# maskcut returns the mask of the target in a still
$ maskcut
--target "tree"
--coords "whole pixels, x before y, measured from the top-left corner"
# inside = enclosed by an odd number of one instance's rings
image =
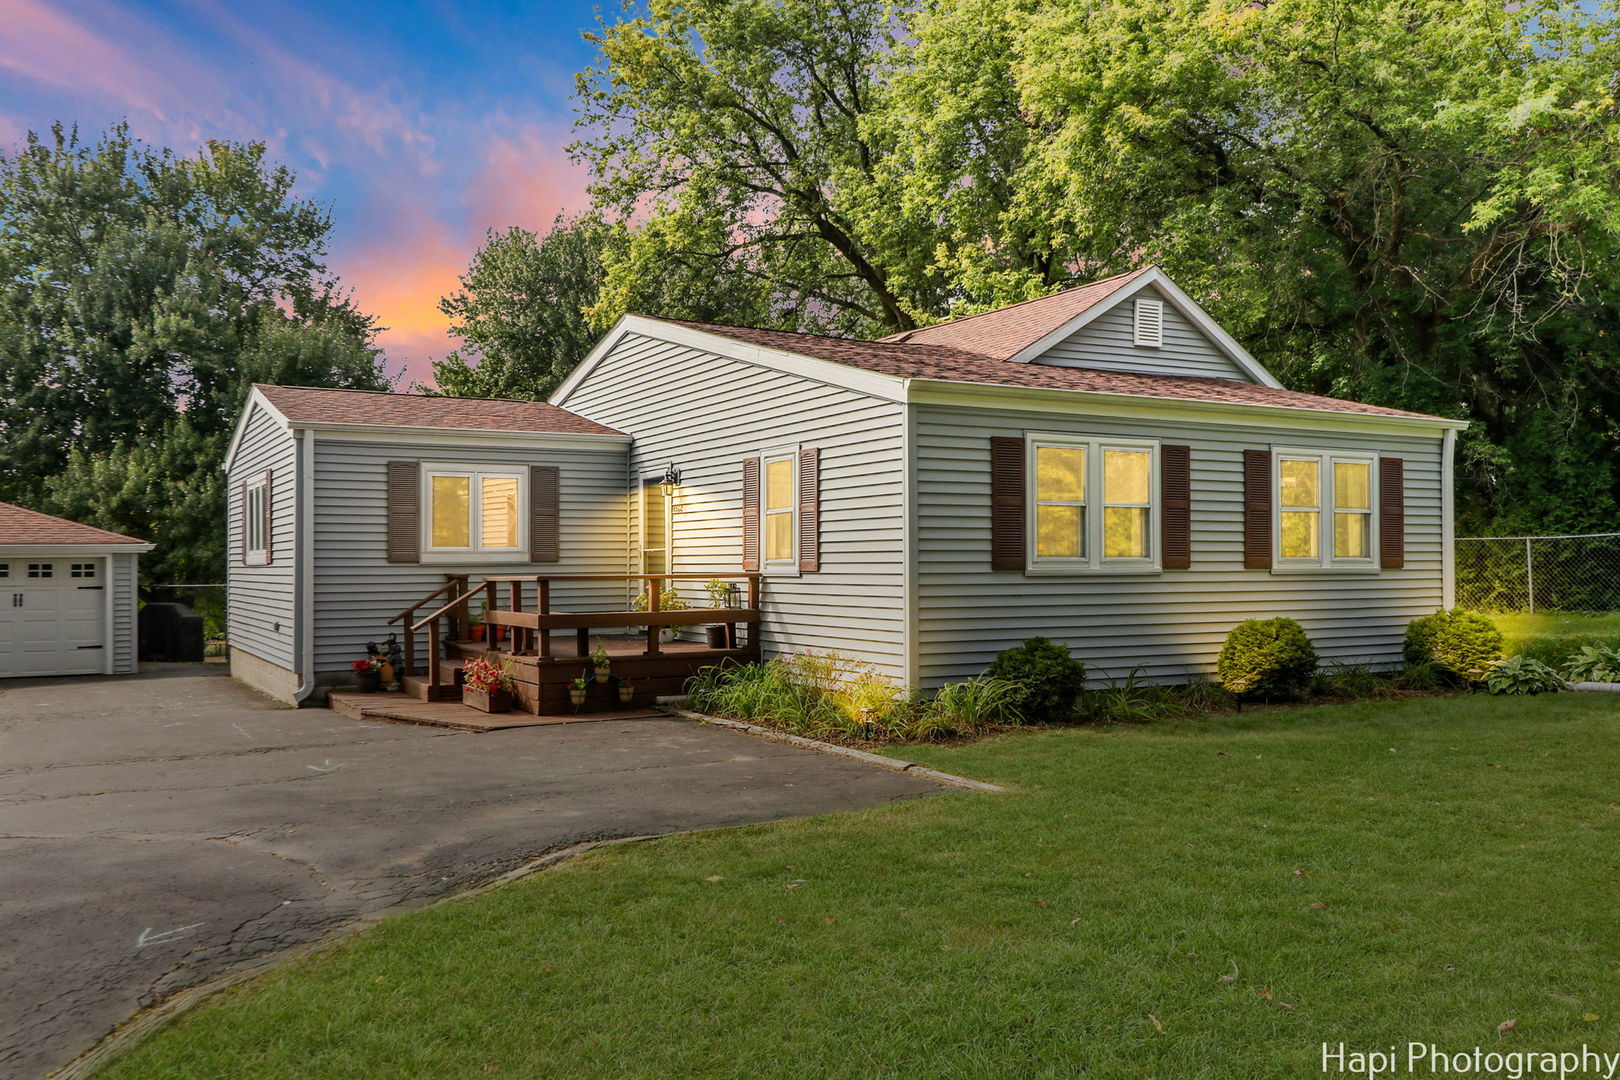
[[[926,241],[897,231],[880,181],[889,135],[869,124],[879,104],[882,64],[899,29],[893,5],[885,0],[770,0],[763,2],[651,0],[643,14],[587,35],[600,51],[600,63],[578,76],[581,139],[570,148],[596,174],[592,194],[600,208],[637,224],[622,247],[607,254],[605,283],[590,318],[601,329],[627,310],[800,329],[855,333],[888,332],[915,326],[917,311],[938,305],[921,279],[910,280],[908,295],[890,279],[902,251],[927,251]]]
[[[31,133],[20,154],[0,157],[0,497],[154,540],[159,547],[142,565],[149,579],[219,580],[223,564],[223,486],[216,476],[231,427],[252,381],[275,381],[385,389],[373,320],[355,309],[323,266],[331,219],[317,207],[292,197],[293,173],[265,162],[263,145],[210,142],[192,158],[140,145],[119,125],[91,146],[58,125],[46,139]]]
[[[462,349],[433,364],[436,392],[457,396],[544,399],[589,351],[596,337],[584,313],[596,303],[603,279],[603,251],[622,233],[596,217],[565,218],[559,215],[545,237],[515,226],[500,234],[491,231],[461,281],[462,289],[443,298],[438,306],[451,320],[451,333],[465,341]]]

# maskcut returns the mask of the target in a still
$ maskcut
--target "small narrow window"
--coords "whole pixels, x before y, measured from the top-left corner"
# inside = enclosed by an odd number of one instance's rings
[[[764,464],[764,498],[763,503],[765,560],[768,564],[792,562],[795,558],[794,549],[796,529],[795,470],[795,454],[778,457],[766,457]]]
[[[70,576],[73,578],[94,578],[96,575],[96,566],[92,563],[74,563],[70,565]]]
[[[267,560],[269,525],[267,512],[268,502],[266,477],[261,477],[247,483],[244,493],[245,503],[243,514],[243,527],[245,531],[243,547],[246,562],[253,565],[263,565]]]
[[[1134,304],[1134,342],[1135,346],[1157,348],[1162,346],[1163,314],[1163,300],[1138,297]]]
[[[1371,507],[1370,462],[1334,461],[1334,559],[1366,560],[1371,558]]]
[[[27,576],[32,579],[45,579],[52,578],[54,574],[54,563],[29,563],[28,566]]]
[[[0,578],[9,578],[9,563],[0,563]]]

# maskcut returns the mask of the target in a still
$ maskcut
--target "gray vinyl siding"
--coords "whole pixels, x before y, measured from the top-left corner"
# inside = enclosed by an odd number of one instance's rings
[[[741,565],[741,464],[745,457],[796,448],[820,448],[820,571],[767,574],[762,591],[761,645],[765,655],[827,650],[871,663],[893,678],[904,679],[904,407],[866,394],[683,345],[632,334],[624,338],[565,400],[569,409],[634,436],[632,471],[638,483],[674,462],[683,472],[673,525],[675,572],[738,572]],[[687,597],[704,603],[699,582],[684,586]]]
[[[447,573],[466,573],[475,577],[542,574],[623,574],[626,563],[626,455],[622,447],[528,448],[455,444],[452,432],[416,442],[403,438],[398,444],[352,441],[324,433],[316,437],[314,456],[314,665],[317,675],[345,672],[368,641],[379,641],[400,627],[387,625],[390,618],[445,583]],[[526,561],[389,563],[386,559],[386,463],[392,459],[495,467],[551,465],[559,467],[561,562],[537,564]],[[558,583],[553,590],[554,610],[598,610],[619,604],[623,589],[601,583]],[[533,588],[525,589],[526,607],[534,604]]]
[[[241,649],[286,669],[295,670],[295,582],[297,465],[295,438],[263,410],[255,406],[245,425],[228,477],[227,520],[227,636],[232,647]],[[242,484],[260,476],[266,468],[273,469],[271,499],[271,565],[244,566],[242,547]]]
[[[137,568],[138,556],[133,554],[113,554],[108,557],[109,602],[112,606],[112,672],[116,674],[134,673],[137,668],[137,657],[135,631],[137,612]]]
[[[1226,632],[1242,619],[1287,616],[1301,620],[1325,662],[1396,663],[1407,622],[1442,605],[1441,437],[1319,433],[1293,428],[1258,429],[1133,420],[922,405],[914,407],[918,491],[916,619],[921,682],[927,686],[980,673],[996,652],[1036,633],[1065,644],[1091,668],[1094,680],[1121,679],[1138,666],[1142,678],[1171,682],[1211,672]],[[990,571],[989,438],[1032,432],[1144,438],[1191,445],[1193,569],[1147,575],[1076,574],[1059,576]],[[1406,568],[1375,572],[1278,573],[1244,569],[1242,562],[1242,449],[1274,446],[1370,451],[1405,459]]]
[[[1161,295],[1151,288],[1138,295],[1164,299],[1162,345],[1154,349],[1134,345],[1134,298],[1127,298],[1038,357],[1033,362],[1061,366],[1158,374],[1219,377],[1250,382],[1255,381]]]

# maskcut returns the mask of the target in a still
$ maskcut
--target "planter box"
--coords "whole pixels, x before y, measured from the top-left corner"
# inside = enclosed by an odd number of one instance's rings
[[[485,692],[463,687],[463,703],[486,713],[505,713],[511,710],[513,703],[512,693],[504,690]]]

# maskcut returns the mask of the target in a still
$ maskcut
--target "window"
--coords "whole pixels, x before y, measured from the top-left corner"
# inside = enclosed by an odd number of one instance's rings
[[[1277,508],[1277,543],[1279,566],[1301,568],[1324,567],[1373,567],[1373,467],[1376,459],[1370,455],[1281,451],[1276,456]]]
[[[445,552],[515,552],[519,550],[526,483],[521,471],[452,467],[425,467],[423,471],[427,512],[425,516],[426,550]]]
[[[1138,297],[1134,303],[1134,344],[1139,347],[1157,348],[1162,346],[1163,313],[1163,300]]]
[[[52,578],[54,573],[54,563],[28,563],[27,578],[36,579],[45,579]]]
[[[642,572],[648,574],[662,574],[672,572],[673,561],[669,543],[672,496],[665,493],[664,486],[655,479],[644,484],[643,491],[643,503]]]
[[[792,563],[795,558],[796,508],[796,487],[795,453],[781,456],[767,456],[763,461],[763,496],[762,503],[764,560],[766,564]]]
[[[0,578],[9,578],[9,563],[0,563]]]
[[[248,483],[244,490],[243,526],[245,530],[243,547],[246,563],[262,565],[267,560],[269,527],[268,502],[268,477],[261,477]]]
[[[70,577],[75,578],[83,578],[87,579],[96,577],[96,565],[93,563],[72,563],[70,566]]]
[[[1084,440],[1053,436],[1030,439],[1033,529],[1032,568],[1059,571],[1097,569],[1156,570],[1157,554],[1153,540],[1157,445],[1110,440]]]

